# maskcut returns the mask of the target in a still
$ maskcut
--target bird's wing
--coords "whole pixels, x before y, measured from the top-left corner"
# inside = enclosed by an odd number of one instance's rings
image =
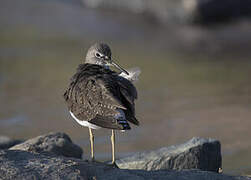
[[[95,118],[89,121],[91,123],[104,128],[114,129],[123,130],[127,130],[131,129],[129,124],[127,123],[118,123],[118,122],[115,118],[110,116],[108,118],[107,116],[105,117],[99,115],[98,114]]]
[[[134,100],[137,99],[137,91],[134,85],[128,80],[122,77],[119,77],[118,83],[120,88],[120,90],[123,95],[127,100],[129,103],[133,105],[134,104]]]
[[[128,80],[122,77],[118,77],[118,82],[120,90],[120,91],[122,95],[126,101],[124,101],[124,103],[127,108],[125,111],[126,116],[128,120],[129,121],[134,124],[137,125],[139,125],[139,121],[135,118],[135,107],[134,100],[137,99],[137,91],[134,85]]]
[[[79,120],[84,120],[89,121],[93,119],[98,115],[103,116],[109,116],[114,117],[118,112],[115,108],[127,109],[120,100],[118,93],[118,88],[114,82],[108,77],[104,76],[96,77],[90,76],[86,77],[75,78],[70,85],[64,96],[70,110]]]

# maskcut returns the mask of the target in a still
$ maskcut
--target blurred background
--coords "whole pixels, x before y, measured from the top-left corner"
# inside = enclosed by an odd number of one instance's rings
[[[140,127],[133,127],[131,131],[123,133],[118,132],[117,145],[117,157],[124,157],[138,151],[153,150],[161,147],[185,142],[195,136],[216,138],[222,142],[223,172],[230,174],[251,174],[251,168],[251,77],[251,0],[238,1],[234,0],[126,0],[22,0],[0,0],[0,134],[19,139],[26,139],[52,131],[63,131],[70,135],[74,142],[81,146],[84,150],[84,158],[89,158],[89,136],[87,128],[80,127],[70,116],[63,99],[62,95],[78,65],[84,61],[86,52],[90,45],[98,41],[106,42],[111,46],[114,58],[125,68],[140,67],[142,71],[139,81],[136,85],[139,96],[136,106],[137,116],[141,123]],[[111,158],[110,131],[103,129],[95,132],[96,139],[95,143],[97,159],[107,160]]]

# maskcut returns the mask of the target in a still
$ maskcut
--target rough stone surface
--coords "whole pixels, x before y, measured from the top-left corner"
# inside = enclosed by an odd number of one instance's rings
[[[33,138],[26,141],[10,148],[10,150],[20,150],[33,152],[38,153],[51,153],[56,155],[60,155],[64,156],[69,157],[81,158],[83,152],[81,148],[73,143],[69,136],[63,133],[57,132],[59,133],[51,133]]]
[[[0,149],[7,149],[18,144],[23,142],[22,140],[18,140],[12,139],[6,136],[0,136]]]
[[[196,138],[192,138],[191,140],[183,144],[174,146],[166,147],[153,151],[148,152],[136,153],[135,155],[124,158],[116,161],[117,165],[121,168],[126,169],[137,169],[150,170],[173,169],[177,170],[186,169],[199,169],[207,171],[211,171],[218,172],[219,168],[221,168],[222,159],[221,158],[221,146],[219,141],[212,139]]]
[[[221,180],[250,180],[251,178],[238,176],[229,176],[212,172],[201,171],[197,170],[184,170],[180,171],[168,170],[151,171],[139,170],[123,170],[116,168],[110,166],[102,163],[92,163],[78,159],[65,157],[46,154],[31,153],[27,151],[13,150],[2,150],[0,153],[0,175],[1,179],[5,180],[14,179],[23,179],[27,180],[34,179],[79,179],[94,179],[119,180],[123,179],[132,180],[150,179],[157,180],[165,179],[172,180],[186,180],[190,179],[197,180],[210,180],[214,179]]]

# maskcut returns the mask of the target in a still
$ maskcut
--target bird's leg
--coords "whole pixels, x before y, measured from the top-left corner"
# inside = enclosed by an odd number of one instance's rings
[[[91,150],[91,158],[93,162],[95,160],[94,155],[94,137],[92,131],[91,127],[90,129],[89,127],[90,142]]]
[[[112,164],[115,165],[116,165],[115,162],[115,133],[113,129],[112,130],[111,140],[112,146]]]

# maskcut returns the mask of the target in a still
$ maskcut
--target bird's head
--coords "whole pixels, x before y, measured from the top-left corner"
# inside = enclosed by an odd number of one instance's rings
[[[85,63],[94,64],[95,64],[109,68],[109,66],[113,66],[124,72],[128,75],[129,75],[129,73],[119,65],[112,60],[111,55],[111,50],[109,46],[107,44],[103,43],[97,43],[90,47],[87,53]]]

